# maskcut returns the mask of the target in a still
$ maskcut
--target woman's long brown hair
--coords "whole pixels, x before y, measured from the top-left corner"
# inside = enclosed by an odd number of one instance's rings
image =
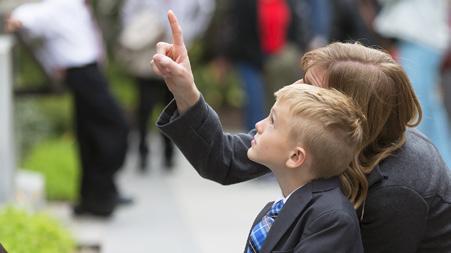
[[[420,123],[422,116],[422,110],[408,78],[400,65],[388,54],[379,50],[366,47],[357,43],[336,43],[313,50],[304,55],[301,63],[304,71],[317,68],[324,74],[324,85],[330,88],[334,88],[353,98],[367,118],[368,127],[365,134],[365,138],[362,149],[347,171],[341,175],[341,180],[343,189],[348,198],[353,202],[356,208],[360,206],[366,198],[368,187],[366,176],[374,169],[377,164],[400,148],[405,142],[404,134],[407,127],[414,127]]]

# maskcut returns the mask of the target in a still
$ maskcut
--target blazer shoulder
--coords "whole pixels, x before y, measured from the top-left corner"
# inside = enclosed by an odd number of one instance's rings
[[[318,215],[314,215],[319,217],[322,213],[326,213],[332,211],[338,211],[346,213],[355,213],[355,209],[353,207],[351,203],[344,195],[340,188],[335,188],[330,190],[322,192],[312,193],[312,200],[311,207],[315,210]]]
[[[355,227],[359,228],[359,222],[356,216],[354,211],[351,211],[343,209],[331,209],[320,213],[312,219],[307,229],[311,228],[319,229],[324,226],[337,225],[341,224],[341,226],[350,227],[350,228]]]
[[[362,247],[360,228],[358,219],[354,211],[352,211],[341,209],[331,209],[321,213],[317,216],[309,221],[306,225],[303,232],[303,238],[323,237],[323,239],[327,241],[329,240],[337,242],[335,245],[346,242],[346,245],[352,245],[356,244],[358,248]]]

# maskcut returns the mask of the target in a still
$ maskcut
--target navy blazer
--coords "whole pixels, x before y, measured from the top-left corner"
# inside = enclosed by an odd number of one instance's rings
[[[263,245],[261,253],[278,252],[289,252],[318,253],[322,252],[349,253],[358,253],[363,252],[363,247],[360,234],[359,223],[356,213],[352,205],[349,201],[343,194],[340,188],[340,183],[338,177],[334,177],[329,179],[316,180],[309,183],[297,190],[290,196],[273,224]],[[256,218],[252,227],[261,220],[271,207],[273,202],[269,202],[261,211]],[[245,250],[250,242],[248,237]]]

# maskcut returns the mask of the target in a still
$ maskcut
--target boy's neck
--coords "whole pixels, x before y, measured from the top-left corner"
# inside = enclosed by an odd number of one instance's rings
[[[315,178],[311,174],[306,171],[301,169],[281,173],[273,172],[276,177],[282,192],[283,196],[286,197],[292,193],[292,192],[301,187],[312,181]]]

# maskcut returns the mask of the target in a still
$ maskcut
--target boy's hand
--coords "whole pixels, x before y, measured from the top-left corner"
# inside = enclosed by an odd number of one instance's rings
[[[168,19],[171,27],[173,43],[171,44],[160,42],[157,45],[157,53],[153,56],[152,65],[154,71],[164,78],[167,86],[174,96],[179,112],[183,113],[196,103],[199,99],[200,93],[195,84],[186,47],[185,46],[181,28],[174,13],[170,10],[168,13]]]

